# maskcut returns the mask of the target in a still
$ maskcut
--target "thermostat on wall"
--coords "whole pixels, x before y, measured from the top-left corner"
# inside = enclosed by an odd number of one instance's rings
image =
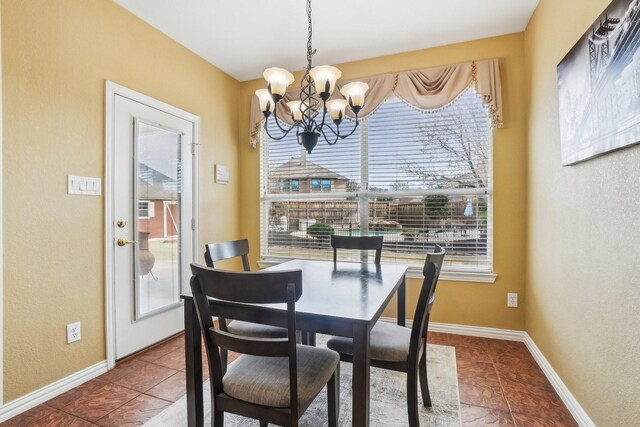
[[[218,164],[216,165],[215,166],[215,182],[218,184],[224,184],[224,185],[228,184],[229,180],[229,170],[228,166],[224,165]]]

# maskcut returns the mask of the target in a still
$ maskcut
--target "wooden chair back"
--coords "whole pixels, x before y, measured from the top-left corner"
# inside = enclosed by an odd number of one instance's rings
[[[375,264],[380,264],[383,242],[383,236],[345,236],[331,235],[331,245],[333,248],[333,259],[335,263],[337,260],[337,249],[371,250],[375,250]]]
[[[239,256],[241,257],[244,271],[250,271],[249,260],[248,262],[249,244],[247,239],[242,239],[240,240],[207,244],[205,246],[205,262],[208,267],[214,268],[214,263],[218,261],[234,258]]]
[[[221,349],[244,354],[269,357],[289,357],[290,396],[292,419],[297,419],[297,372],[295,302],[302,296],[302,270],[278,271],[238,272],[219,270],[191,263],[192,277],[190,283],[197,314],[204,338],[209,364],[212,393],[217,396],[223,393],[223,378],[226,368],[220,355]],[[211,308],[216,306],[216,300],[239,303],[236,314],[251,312],[253,304],[287,303],[287,325],[288,337],[271,339],[255,338],[235,335],[215,327],[212,318],[214,314]],[[225,307],[225,310],[233,315],[234,308]]]
[[[430,314],[433,304],[439,276],[443,263],[446,252],[441,246],[436,245],[434,251],[427,254],[423,270],[424,279],[418,300],[413,322],[411,336],[411,342],[409,358],[415,357],[417,359],[420,349],[422,338],[426,339]]]

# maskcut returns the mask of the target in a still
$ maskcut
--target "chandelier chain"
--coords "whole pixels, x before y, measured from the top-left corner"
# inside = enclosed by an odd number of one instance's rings
[[[304,76],[301,81],[301,95],[300,95],[302,103],[301,109],[303,114],[303,120],[306,130],[311,130],[313,117],[317,108],[319,101],[316,97],[315,89],[310,75],[310,71],[312,67],[312,58],[315,53],[312,47],[312,15],[311,0],[307,0],[308,33],[307,50],[307,65]]]
[[[307,50],[307,54],[308,68],[311,68],[312,62],[312,57],[315,53],[312,48],[312,19],[311,12],[312,14],[311,0],[307,0],[307,6],[308,28],[308,33]]]

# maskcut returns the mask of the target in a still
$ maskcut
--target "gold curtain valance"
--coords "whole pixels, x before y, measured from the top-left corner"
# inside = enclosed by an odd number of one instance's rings
[[[334,92],[333,97],[337,97],[340,87],[352,81],[361,81],[369,85],[365,104],[358,117],[366,118],[392,93],[418,109],[431,110],[440,108],[455,100],[458,95],[472,85],[490,110],[492,127],[499,128],[503,127],[500,77],[497,59],[489,59],[415,71],[392,73],[370,77],[341,81],[337,83],[338,88]],[[257,97],[252,94],[251,103],[250,130],[250,145],[255,148],[259,139],[260,129],[263,118]],[[277,104],[277,116],[286,123],[293,124],[286,102],[300,98],[300,88],[288,90],[282,101]],[[354,116],[347,108],[347,115]]]

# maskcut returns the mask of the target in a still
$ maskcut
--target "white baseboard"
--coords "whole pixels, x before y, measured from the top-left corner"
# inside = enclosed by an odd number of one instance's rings
[[[564,383],[535,343],[528,334],[524,331],[524,343],[550,382],[561,399],[567,407],[579,426],[584,427],[595,427],[595,423],[591,419]]]
[[[568,409],[580,427],[595,427],[595,423],[591,419],[561,379],[532,339],[527,332],[523,331],[511,330],[472,326],[430,322],[428,331],[479,337],[523,342],[554,388],[556,392]],[[396,322],[396,318],[382,317],[381,320],[394,323]],[[409,319],[406,323],[410,327],[412,322]]]
[[[75,387],[100,375],[107,372],[107,361],[102,361],[41,388],[25,395],[4,405],[0,409],[0,423],[30,409],[55,397]]]
[[[511,330],[482,327],[452,324],[433,322],[429,322],[429,332],[435,332],[453,334],[479,337],[506,340],[523,342],[525,333],[524,331]],[[380,320],[392,323],[396,323],[396,318],[386,317],[381,317]],[[406,322],[407,327],[411,327],[413,322],[409,319]]]
[[[469,326],[434,322],[429,322],[429,331],[436,332],[462,335],[479,337],[503,340],[524,342],[525,331],[501,329],[486,327]]]

